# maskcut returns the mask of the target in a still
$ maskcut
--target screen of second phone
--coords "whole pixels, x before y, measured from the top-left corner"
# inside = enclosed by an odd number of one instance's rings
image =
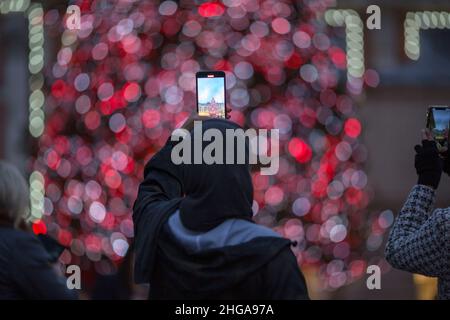
[[[434,109],[433,113],[434,117],[435,127],[436,131],[444,132],[445,130],[449,128],[450,114],[450,109]]]

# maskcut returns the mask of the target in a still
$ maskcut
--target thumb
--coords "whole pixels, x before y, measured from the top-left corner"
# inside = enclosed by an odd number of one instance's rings
[[[422,136],[422,140],[429,141],[433,141],[433,136],[430,130],[428,129],[422,129],[421,134]]]

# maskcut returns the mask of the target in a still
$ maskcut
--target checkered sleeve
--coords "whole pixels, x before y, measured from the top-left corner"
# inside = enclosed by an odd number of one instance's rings
[[[432,212],[435,199],[435,192],[432,188],[421,185],[416,185],[410,193],[407,200],[395,221],[388,240],[385,252],[387,261],[396,268],[411,272],[418,273],[429,276],[438,277],[444,275],[449,269],[449,263],[446,250],[446,221],[449,209],[437,209]]]

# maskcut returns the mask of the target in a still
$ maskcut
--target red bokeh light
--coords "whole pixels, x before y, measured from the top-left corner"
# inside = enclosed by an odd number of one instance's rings
[[[95,111],[90,111],[92,112],[87,113],[85,117],[85,124],[88,129],[93,130],[94,130],[99,127],[101,119],[99,113]]]
[[[223,15],[223,14],[225,10],[223,4],[222,4],[218,2],[207,2],[200,5],[198,11],[201,16],[206,17],[212,17],[219,16]]]
[[[363,196],[362,192],[359,190],[354,188],[350,188],[345,192],[346,200],[347,202],[353,205],[356,205],[362,200]]]
[[[66,85],[64,81],[62,80],[56,80],[51,87],[51,92],[54,97],[59,98],[63,98],[66,92]]]
[[[271,24],[274,31],[280,34],[285,34],[289,32],[291,28],[289,21],[284,18],[279,17],[274,19]]]
[[[354,118],[349,118],[345,123],[344,130],[346,135],[352,138],[356,138],[360,135],[361,131],[361,126],[360,121]]]
[[[143,115],[142,116],[142,121],[145,127],[150,128],[157,126],[160,121],[160,114],[157,110],[151,109],[144,111]]]
[[[296,52],[294,52],[286,62],[286,66],[291,69],[298,69],[302,64],[302,60],[300,54]]]
[[[138,84],[133,82],[134,83],[129,83],[124,86],[123,95],[125,99],[126,100],[130,102],[136,101],[139,97],[140,95],[140,88]]]
[[[347,61],[345,52],[341,49],[337,47],[330,47],[328,51],[330,56],[331,61],[339,68],[343,70],[346,66]]]
[[[328,185],[328,179],[322,178],[323,179],[318,179],[312,183],[312,187],[311,185],[312,190],[312,194],[317,198],[321,198],[325,196]]]
[[[310,146],[301,139],[299,138],[294,138],[289,142],[288,147],[290,153],[297,161],[301,163],[305,163],[309,161],[311,159],[312,155],[312,151]]]
[[[70,246],[70,244],[72,240],[72,235],[70,231],[64,229],[60,229],[59,232],[58,236],[58,240],[62,245],[66,246]]]
[[[61,160],[58,154],[58,153],[53,150],[49,150],[49,151],[46,156],[46,162],[49,168],[56,170],[58,167],[60,163],[60,159]]]
[[[45,224],[42,220],[36,220],[32,225],[32,229],[34,233],[35,234],[37,235],[42,234],[46,234],[47,232],[47,228]]]

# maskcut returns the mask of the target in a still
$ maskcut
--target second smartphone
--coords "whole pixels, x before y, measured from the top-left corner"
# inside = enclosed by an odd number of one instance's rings
[[[450,122],[450,108],[447,106],[430,106],[427,113],[427,127],[431,132],[435,141],[440,152],[446,151],[448,147],[448,137]]]
[[[197,111],[200,116],[204,116],[216,118],[226,118],[226,113],[225,72],[221,71],[202,71],[196,73],[196,85],[197,107]]]

